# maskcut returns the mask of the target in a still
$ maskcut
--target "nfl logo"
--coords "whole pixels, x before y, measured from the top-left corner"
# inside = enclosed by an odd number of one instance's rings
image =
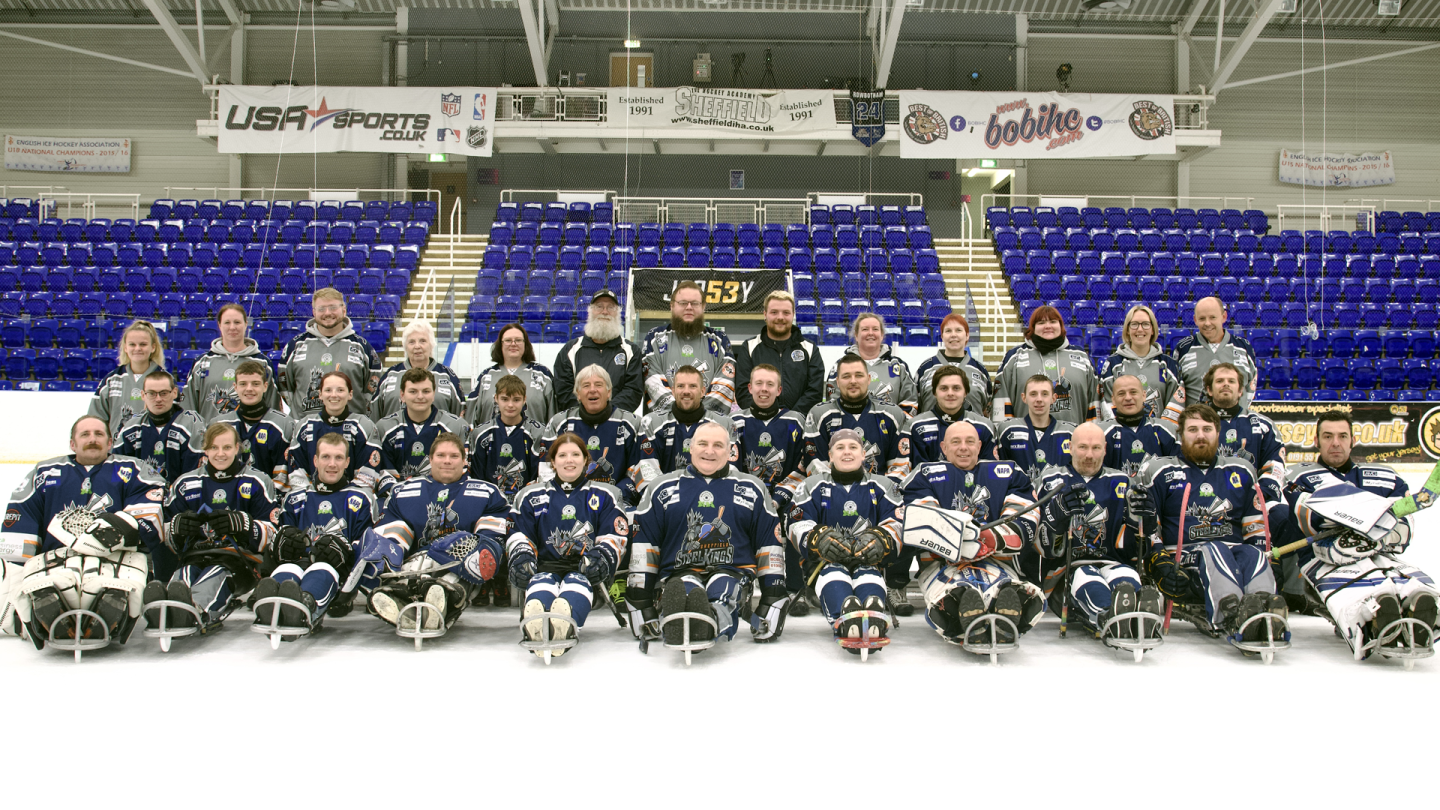
[[[469,127],[467,134],[467,142],[470,147],[475,148],[480,148],[485,145],[487,137],[486,129],[482,127]]]
[[[459,114],[461,107],[461,96],[458,94],[441,94],[441,113],[449,118]]]

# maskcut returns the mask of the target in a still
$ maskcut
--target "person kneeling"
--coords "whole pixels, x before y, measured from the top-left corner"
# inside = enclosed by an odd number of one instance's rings
[[[523,631],[527,648],[544,659],[547,653],[558,656],[571,646],[596,600],[604,598],[628,539],[629,523],[620,507],[624,497],[614,485],[584,480],[591,456],[578,434],[566,432],[552,441],[546,458],[556,475],[548,482],[529,485],[518,492],[511,516],[514,528],[507,541],[510,582],[524,592]],[[545,618],[529,618],[550,614],[548,635]]]

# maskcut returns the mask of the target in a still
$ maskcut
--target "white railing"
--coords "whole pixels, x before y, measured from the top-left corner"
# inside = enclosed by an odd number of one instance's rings
[[[1379,211],[1393,211],[1402,212],[1408,210],[1425,212],[1440,211],[1440,200],[1400,199],[1375,199],[1366,198],[1358,200],[1346,200],[1346,204],[1352,204],[1371,207]]]
[[[334,199],[361,199],[360,195],[376,195],[374,199],[384,199],[388,201],[404,201],[415,195],[423,195],[426,200],[433,200],[438,208],[442,201],[442,193],[434,189],[358,188],[307,188],[257,187],[218,187],[165,187],[165,197],[169,199],[187,198],[210,199],[259,199],[273,201],[279,199],[329,199],[315,195],[333,194],[350,196]]]
[[[552,121],[593,122],[604,121],[608,119],[607,90],[601,89],[534,88],[521,91],[503,91],[498,92],[496,121]]]
[[[1024,206],[1032,207],[1049,205],[1043,201],[1063,198],[1067,200],[1084,200],[1083,207],[1146,207],[1141,204],[1159,204],[1165,207],[1253,209],[1256,197],[1227,196],[1219,197],[1144,195],[1099,195],[1047,193],[1041,194],[1003,194],[989,193],[981,196],[982,209],[1000,206],[999,200],[1005,200],[1003,207]]]
[[[924,194],[903,192],[841,192],[808,192],[807,197],[811,205],[824,204],[819,202],[820,197],[849,197],[864,198],[865,204],[876,205],[890,205],[895,204],[907,206],[924,206]]]
[[[1375,230],[1376,218],[1376,208],[1372,205],[1346,203],[1320,205],[1282,204],[1277,207],[1276,229],[1302,231],[1316,229],[1329,232],[1335,224],[1343,225],[1343,230]]]
[[[439,277],[435,263],[431,263],[418,297],[416,301],[416,319],[425,319],[433,325],[438,325],[440,312],[445,295],[439,288]],[[462,199],[457,195],[449,215],[450,233],[443,236],[449,241],[448,250],[448,266],[451,272],[447,275],[453,283],[456,249],[463,222],[463,212]]]
[[[502,189],[501,194],[501,202],[547,202],[558,201],[565,197],[592,197],[603,195],[608,200],[613,200],[619,192],[612,190],[556,189]],[[554,199],[528,199],[533,196],[546,196]],[[517,199],[517,195],[523,195],[523,200]]]
[[[809,198],[697,198],[665,197],[616,197],[614,215],[615,222],[695,223],[702,222],[712,226],[719,223],[764,225],[769,223],[788,224],[809,224]]]
[[[139,193],[104,193],[71,191],[65,186],[0,185],[0,199],[31,198],[41,202],[41,217],[76,218],[92,219],[98,216],[139,219]]]

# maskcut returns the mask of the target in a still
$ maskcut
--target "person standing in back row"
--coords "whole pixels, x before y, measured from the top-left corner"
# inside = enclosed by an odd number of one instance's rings
[[[1063,318],[1055,307],[1040,306],[1032,315],[1025,333],[1025,342],[1008,351],[1000,367],[990,417],[997,423],[1026,416],[1028,410],[1020,401],[1031,378],[1037,375],[1048,377],[1054,384],[1054,396],[1051,406],[1051,416],[1057,420],[1077,425],[1096,417],[1098,404],[1098,380],[1087,352],[1068,342]]]
[[[787,291],[777,290],[766,295],[762,303],[765,325],[760,334],[735,346],[735,381],[737,400],[743,410],[757,406],[748,388],[752,372],[757,365],[771,365],[780,373],[780,393],[775,402],[782,411],[792,410],[804,415],[822,400],[825,384],[825,369],[819,350],[813,342],[805,339],[793,325],[794,313],[794,296]]]
[[[1241,391],[1240,408],[1248,407],[1253,398],[1256,387],[1257,363],[1254,349],[1246,339],[1232,334],[1225,328],[1228,318],[1220,299],[1209,296],[1197,302],[1194,313],[1196,333],[1182,339],[1173,351],[1185,393],[1185,403],[1192,404],[1205,402],[1205,376],[1212,366],[1224,362],[1232,363],[1240,372]]]
[[[279,407],[279,396],[271,382],[272,373],[267,359],[256,341],[247,336],[248,321],[244,308],[238,303],[226,303],[219,308],[216,321],[219,335],[212,343],[208,351],[195,361],[186,380],[179,404],[184,409],[198,413],[206,425],[236,410],[240,403],[234,384],[237,367],[247,361],[259,362],[266,374],[264,404],[267,409]]]
[[[329,372],[341,372],[352,382],[353,399],[349,404],[350,414],[368,415],[371,398],[375,393],[380,372],[380,357],[365,339],[353,330],[343,297],[339,291],[326,287],[313,294],[313,317],[307,324],[306,331],[291,339],[283,351],[278,376],[278,387],[292,417],[299,420],[306,412],[323,410],[320,392],[321,379]]]
[[[735,364],[729,340],[723,331],[705,325],[705,303],[703,291],[696,282],[682,280],[671,293],[671,316],[669,325],[656,326],[642,340],[642,357],[647,413],[667,412],[673,407],[674,397],[671,387],[675,371],[684,366],[691,366],[702,374],[702,401],[706,409],[728,418],[735,402]]]
[[[845,357],[855,356],[865,361],[869,377],[869,394],[878,404],[895,406],[907,417],[915,415],[918,408],[918,396],[914,377],[905,361],[894,354],[891,346],[885,343],[885,323],[879,315],[867,312],[857,316],[852,325],[852,344],[845,349]],[[841,360],[829,370],[826,387],[826,400],[833,400],[839,392],[838,378]]]
[[[622,337],[623,329],[619,299],[613,291],[606,289],[598,292],[591,298],[583,335],[572,339],[561,348],[555,359],[553,390],[556,414],[577,407],[578,401],[574,393],[578,371],[594,364],[605,370],[613,385],[613,404],[615,408],[638,415],[643,399],[643,375],[640,348],[633,342]]]

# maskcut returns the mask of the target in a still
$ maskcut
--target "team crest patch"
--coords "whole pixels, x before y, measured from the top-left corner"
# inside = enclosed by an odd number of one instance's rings
[[[1202,483],[1199,492],[1202,497],[1213,497],[1215,493],[1212,485],[1208,483]]]
[[[348,497],[347,503],[349,510],[353,512],[358,512],[364,507],[364,499],[357,495]]]
[[[948,137],[947,126],[942,114],[925,104],[914,104],[909,106],[909,111],[902,123],[902,127],[908,137],[913,141],[920,144],[929,144]]]
[[[628,525],[626,519],[623,517],[617,517],[614,524],[616,532],[619,534],[624,535],[628,533]]]
[[[16,508],[11,508],[6,511],[4,522],[5,528],[9,528],[15,525],[20,518],[20,512]]]
[[[803,351],[799,349],[794,349],[791,354],[792,361],[797,362],[803,361],[805,359],[805,355]]]
[[[573,520],[576,516],[576,510],[574,506],[568,504],[562,509],[561,518],[564,520]]]
[[[1239,488],[1242,486],[1241,478],[1237,472],[1232,472],[1230,475],[1229,480],[1232,487]]]
[[[163,490],[159,489],[152,489],[147,492],[145,497],[149,500],[156,502],[159,502],[163,500],[164,496]]]
[[[1131,453],[1140,453],[1144,452],[1143,442],[1136,440],[1131,444]]]
[[[223,490],[216,490],[212,496],[212,503],[227,503],[227,493]]]
[[[321,355],[320,362],[323,364],[328,364],[333,362],[333,356],[328,352]]]
[[[852,501],[848,501],[843,505],[842,512],[842,516],[849,517],[858,515],[858,509],[856,503]]]
[[[446,500],[449,494],[448,489],[438,490],[436,497],[438,502],[442,502]]]
[[[80,494],[85,495],[91,494],[92,490],[92,484],[90,479],[86,478],[82,483],[80,490]]]
[[[964,480],[964,484],[966,487],[970,487],[974,485],[975,479],[973,472],[966,472]]]
[[[587,449],[594,451],[599,449],[600,444],[598,436],[593,435],[587,439]]]
[[[1133,109],[1128,118],[1128,122],[1133,134],[1143,140],[1153,140],[1172,134],[1173,128],[1169,112],[1163,107],[1147,100],[1134,102]]]
[[[330,502],[326,501],[322,501],[318,508],[317,513],[324,515],[332,514],[332,506]]]
[[[708,491],[703,491],[700,495],[698,501],[698,506],[703,507],[714,507],[714,501],[712,493]]]

